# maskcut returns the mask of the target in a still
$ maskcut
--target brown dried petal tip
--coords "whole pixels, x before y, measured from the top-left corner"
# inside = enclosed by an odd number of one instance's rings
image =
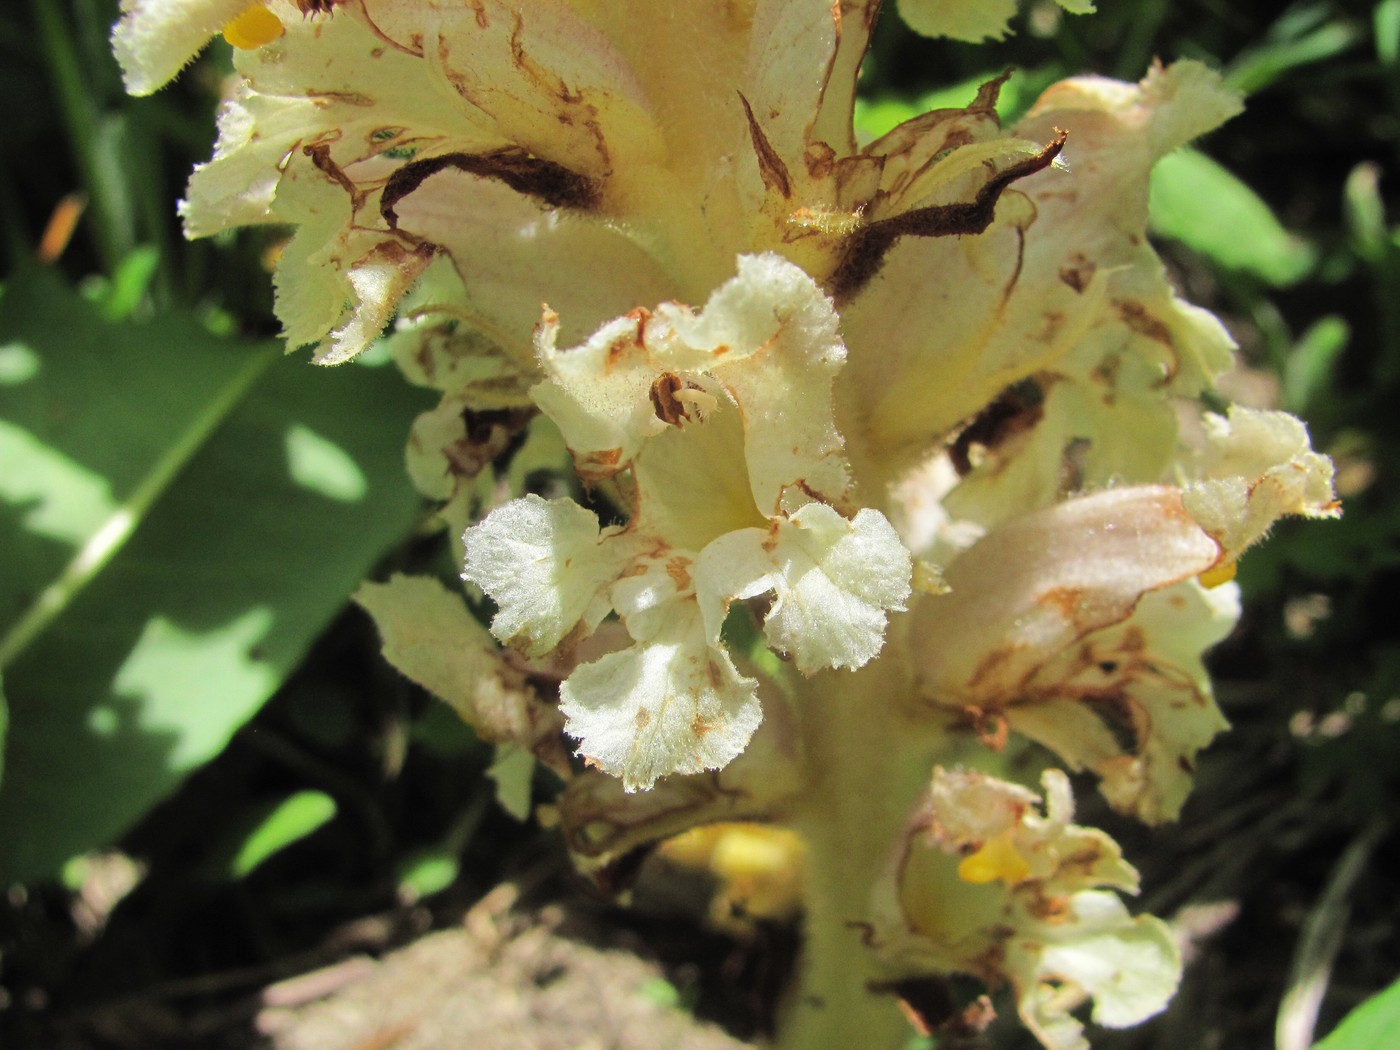
[[[878,273],[888,252],[901,236],[933,237],[980,234],[992,223],[1000,195],[1011,183],[1049,167],[1059,155],[1067,139],[1067,133],[1058,129],[1055,138],[1041,151],[998,172],[980,189],[973,200],[911,210],[865,226],[850,235],[844,257],[828,282],[828,291],[839,307],[850,300]]]

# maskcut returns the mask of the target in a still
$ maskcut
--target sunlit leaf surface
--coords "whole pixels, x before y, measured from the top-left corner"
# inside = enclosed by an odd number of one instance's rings
[[[329,373],[277,355],[275,347],[218,340],[187,315],[170,315],[146,325],[112,323],[48,274],[15,276],[0,304],[0,533],[11,555],[0,589],[0,632],[12,724],[0,808],[0,880],[26,879],[50,872],[72,854],[109,841],[225,745],[231,735],[272,694],[384,551],[409,528],[418,507],[401,465],[401,438],[422,400],[395,377],[359,365]]]

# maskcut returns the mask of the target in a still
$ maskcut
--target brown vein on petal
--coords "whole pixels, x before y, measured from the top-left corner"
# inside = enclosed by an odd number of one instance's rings
[[[827,290],[839,307],[850,300],[878,273],[889,250],[903,236],[941,237],[981,234],[995,219],[996,205],[1003,191],[1014,182],[1049,167],[1059,155],[1067,139],[1067,133],[1057,129],[1055,138],[1040,152],[1014,164],[992,176],[971,201],[925,207],[895,215],[857,230],[848,238],[846,252],[827,284]]]
[[[397,229],[398,219],[396,208],[399,202],[419,188],[429,177],[452,168],[478,177],[496,179],[523,195],[535,198],[552,207],[592,208],[598,201],[599,189],[595,181],[553,162],[532,155],[518,147],[507,147],[482,154],[451,153],[408,163],[396,171],[385,185],[380,206],[381,213],[392,229]]]
[[[302,147],[303,154],[310,158],[315,167],[341,186],[351,197],[353,211],[358,213],[364,203],[366,195],[344,172],[330,156],[330,143],[320,142]]]
[[[742,92],[737,92],[745,112],[763,183],[768,190],[778,192],[786,199],[790,199],[792,195],[791,177],[786,165],[774,149],[757,121],[750,104]]]

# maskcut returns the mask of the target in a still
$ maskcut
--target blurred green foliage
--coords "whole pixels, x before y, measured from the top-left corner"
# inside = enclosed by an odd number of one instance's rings
[[[1327,1038],[1316,1044],[1316,1050],[1377,1050],[1392,1043],[1400,1031],[1400,981],[1397,981],[1350,1013]]]

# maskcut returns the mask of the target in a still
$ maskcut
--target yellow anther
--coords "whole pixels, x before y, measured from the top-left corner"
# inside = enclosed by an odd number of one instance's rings
[[[1000,879],[1010,885],[1020,882],[1030,875],[1030,865],[1017,849],[1012,840],[1012,832],[1007,831],[986,841],[979,850],[961,860],[958,867],[958,875],[963,881],[976,884],[987,883]]]
[[[1198,575],[1198,579],[1201,584],[1208,589],[1217,587],[1234,579],[1237,571],[1237,563],[1233,561],[1227,561],[1213,567]]]
[[[222,35],[229,44],[241,50],[254,50],[280,38],[284,31],[283,24],[275,14],[262,4],[254,4],[224,26]]]

